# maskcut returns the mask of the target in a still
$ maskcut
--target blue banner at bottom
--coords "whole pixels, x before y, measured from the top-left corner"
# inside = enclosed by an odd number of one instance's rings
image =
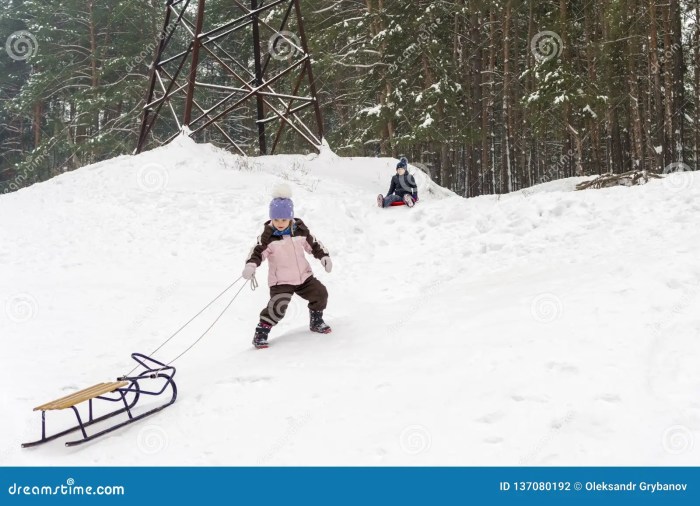
[[[700,505],[700,468],[580,468],[566,467],[512,468],[507,467],[471,468],[440,467],[436,468],[286,468],[134,467],[59,468],[0,467],[0,504],[51,503],[142,503],[146,501],[171,501],[177,504],[190,501],[207,504],[214,501],[229,505],[243,504],[266,505],[362,505],[519,504],[621,504]]]

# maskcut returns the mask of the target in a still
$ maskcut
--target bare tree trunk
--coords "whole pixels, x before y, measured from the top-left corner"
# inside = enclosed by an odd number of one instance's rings
[[[583,150],[581,138],[578,131],[574,129],[571,125],[567,125],[567,128],[572,135],[574,140],[575,146],[575,173],[578,177],[583,175],[583,167],[582,162],[583,154]]]
[[[650,26],[649,52],[650,56],[650,67],[651,81],[653,84],[653,108],[649,108],[648,112],[648,116],[650,123],[648,143],[653,146],[653,151],[654,169],[660,171],[664,165],[663,161],[668,148],[666,141],[666,137],[663,133],[664,117],[661,90],[661,70],[658,55],[659,46],[658,41],[658,25],[656,12],[657,8],[656,4],[658,0],[649,0]]]
[[[482,169],[483,180],[486,187],[482,193],[496,193],[495,178],[495,160],[494,137],[495,119],[494,115],[495,97],[496,27],[496,19],[495,6],[489,4],[489,52],[488,71],[483,75],[484,81],[484,86],[488,87],[487,96],[485,100],[485,113],[483,117],[482,140],[484,162]]]
[[[568,20],[568,4],[569,0],[560,0],[560,29],[559,34],[562,40],[562,51],[561,55],[562,61],[570,61],[570,53],[568,35],[569,31]],[[573,152],[572,145],[572,139],[568,134],[568,132],[564,132],[564,144],[563,148],[565,155],[563,158],[566,163],[557,165],[559,171],[560,165],[563,165],[565,176],[571,176],[571,153]],[[566,99],[563,103],[563,124],[569,126],[572,124],[571,113],[571,103]]]
[[[528,151],[527,176],[527,183],[529,187],[537,183],[537,177],[535,173],[537,170],[537,141],[534,136],[534,132],[525,125],[525,120],[521,125],[524,135],[527,135],[530,139]],[[528,28],[527,41],[533,40],[535,27],[534,20],[534,2],[530,2],[528,16]],[[535,79],[534,72],[530,72],[527,76],[525,83],[525,93],[528,97],[535,90]],[[534,66],[534,56],[532,51],[526,51],[526,68],[531,70]],[[533,156],[534,158],[534,166],[533,163]]]
[[[668,151],[664,150],[664,166],[667,166],[675,160],[675,147],[673,141],[673,117],[674,89],[672,80],[673,67],[671,61],[664,61],[664,88],[665,92],[664,123],[664,129],[665,145],[669,147]],[[664,37],[664,50],[666,55],[670,55],[672,45],[671,40],[670,4],[663,7]]]
[[[385,125],[385,143],[388,149],[384,151],[394,157],[398,156],[397,148],[394,142],[394,134],[395,132],[393,120],[389,119]],[[386,80],[384,92],[381,101],[382,107],[384,107],[392,94],[392,86],[390,81]]]
[[[99,59],[98,54],[97,31],[94,8],[94,0],[89,0],[88,4],[89,24],[90,58],[91,86],[96,95],[99,84],[98,61]],[[89,130],[86,125],[86,137],[93,137],[99,134],[99,117],[100,113],[95,111],[90,118],[91,124]],[[90,148],[90,152],[87,158],[89,162],[95,161],[95,157],[94,150]]]
[[[628,81],[630,104],[630,130],[632,134],[632,149],[634,158],[632,165],[633,169],[644,170],[644,157],[642,131],[642,122],[640,112],[639,88],[637,80],[637,71],[635,62],[637,54],[637,35],[635,30],[636,0],[628,0],[628,5],[627,18],[631,28],[628,34],[627,43]]]
[[[694,83],[695,99],[694,133],[694,154],[695,170],[700,170],[700,0],[695,0],[695,16],[696,22],[694,36],[694,75],[695,79]]]
[[[512,31],[512,48],[511,55],[513,55],[513,72],[515,77],[512,82],[511,91],[511,101],[513,114],[511,116],[511,136],[513,140],[512,146],[513,158],[514,162],[513,167],[513,190],[519,190],[525,187],[525,177],[524,173],[525,161],[525,151],[526,141],[524,125],[522,119],[521,96],[520,92],[522,88],[519,84],[519,76],[526,66],[520,64],[521,62],[519,45],[521,38],[518,28],[518,24],[514,21]]]
[[[674,86],[673,97],[673,128],[674,150],[676,154],[675,161],[682,162],[685,158],[684,148],[685,114],[686,105],[685,100],[685,66],[683,52],[681,20],[681,10],[678,0],[670,0],[671,29],[672,51],[672,60],[671,64],[673,71],[673,77],[672,81]]]
[[[483,164],[485,150],[484,145],[485,134],[488,126],[484,109],[483,102],[482,84],[483,78],[483,49],[479,46],[474,50],[473,66],[470,67],[473,69],[472,92],[472,100],[474,115],[471,117],[478,117],[480,121],[481,132],[480,147],[473,145],[471,163],[469,169],[469,177],[470,183],[468,191],[468,196],[477,196],[481,194],[481,190],[480,185],[481,175],[486,168]],[[472,41],[476,41],[480,40],[480,36],[483,29],[482,16],[476,9],[471,18],[471,37]]]
[[[588,79],[590,83],[597,83],[596,55],[594,48],[594,29],[595,13],[593,8],[593,4],[589,2],[585,4],[584,19],[584,33],[586,66]],[[599,124],[598,119],[588,115],[586,119],[587,131],[591,138],[592,167],[589,167],[589,172],[599,173],[601,169],[600,134]]]
[[[91,84],[93,88],[97,88],[98,84],[97,59],[97,39],[95,22],[94,17],[94,0],[89,0],[88,4],[90,41],[90,49],[91,54],[90,58],[91,80]]]
[[[453,177],[453,166],[450,154],[450,145],[444,141],[440,143],[440,173],[441,185],[451,190],[454,190]]]
[[[40,101],[35,104],[33,110],[33,119],[32,126],[34,137],[34,150],[40,146],[42,137],[42,130],[41,128],[43,112],[43,105]]]
[[[384,154],[395,156],[396,149],[393,142],[394,132],[393,120],[389,119],[379,125],[378,129],[380,138],[380,151]],[[376,9],[373,4],[373,0],[365,0],[366,7],[371,20],[370,25],[370,33],[373,38],[377,36],[384,28],[382,19],[383,7],[383,0],[377,0]],[[380,72],[380,80],[383,84],[379,87],[379,103],[383,111],[388,102],[392,92],[392,87],[391,82],[387,79],[386,72],[383,66]],[[386,43],[384,42],[379,46],[380,58],[383,58],[386,53]]]
[[[603,81],[607,83],[606,120],[606,134],[608,151],[607,168],[610,173],[623,172],[622,144],[615,102],[617,96],[614,81],[614,70],[609,62],[605,67],[604,72],[605,76]],[[612,41],[611,43],[609,21],[607,15],[609,8],[609,0],[606,0],[601,11],[602,23],[601,21],[602,35],[603,39],[608,45],[611,52],[614,48]]]
[[[499,193],[512,192],[512,117],[511,90],[510,51],[512,0],[507,0],[505,6],[503,36],[503,55],[504,59],[503,84],[503,123],[505,128],[505,132],[503,140],[504,144]]]

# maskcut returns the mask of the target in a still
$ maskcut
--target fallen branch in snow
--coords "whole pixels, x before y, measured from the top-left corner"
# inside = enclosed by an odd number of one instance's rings
[[[622,185],[625,186],[631,186],[645,184],[651,179],[660,179],[663,177],[655,173],[644,170],[634,170],[619,174],[606,174],[598,177],[592,180],[583,182],[576,185],[576,190],[583,190],[593,188],[597,189],[601,188],[605,188]]]

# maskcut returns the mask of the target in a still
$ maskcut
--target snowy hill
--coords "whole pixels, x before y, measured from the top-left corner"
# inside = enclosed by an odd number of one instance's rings
[[[342,159],[327,151],[319,156],[283,156],[242,159],[212,147],[180,139],[173,144],[135,157],[125,156],[78,170],[1,198],[2,236],[0,243],[0,322],[3,340],[0,364],[0,465],[700,465],[700,175],[688,173],[639,187],[572,192],[576,179],[559,181],[510,195],[460,199],[417,173],[421,201],[415,208],[379,209],[373,205],[376,194],[387,190],[395,159]],[[95,442],[69,449],[58,442],[23,451],[18,444],[39,437],[39,416],[32,407],[131,370],[130,352],[149,353],[240,274],[245,259],[266,218],[272,186],[284,178],[293,186],[296,212],[331,251],[335,269],[329,275],[311,258],[315,274],[329,287],[330,301],[325,320],[335,329],[329,336],[309,333],[306,305],[295,297],[283,322],[272,331],[270,350],[254,350],[250,343],[259,311],[267,303],[267,263],[259,270],[260,289],[246,288],[210,334],[178,362],[179,401],[165,411]],[[195,340],[226,304],[223,300],[156,354],[158,359],[171,360]],[[71,418],[52,412],[47,418],[60,424]]]

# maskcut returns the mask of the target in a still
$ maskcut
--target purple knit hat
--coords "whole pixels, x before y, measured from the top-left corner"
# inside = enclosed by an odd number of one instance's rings
[[[273,199],[270,203],[269,212],[270,219],[294,219],[294,207],[293,202],[291,199],[291,189],[285,184],[277,186],[273,191]]]

